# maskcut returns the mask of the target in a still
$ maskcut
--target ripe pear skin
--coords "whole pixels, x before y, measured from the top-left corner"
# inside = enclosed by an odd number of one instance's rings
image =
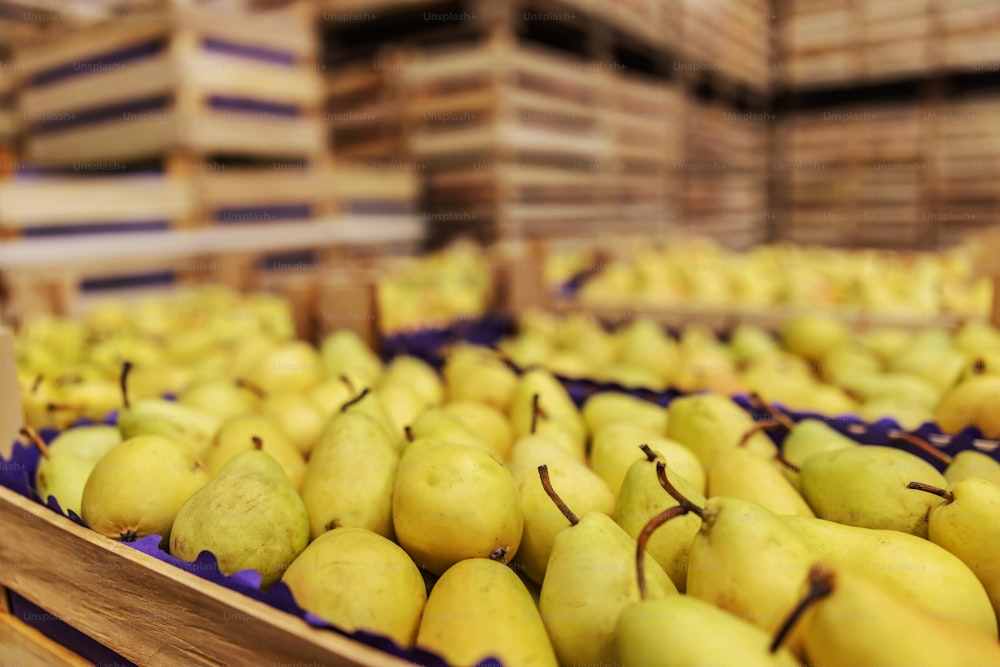
[[[222,423],[218,417],[191,407],[162,399],[147,398],[132,402],[130,407],[122,409],[118,414],[117,425],[124,440],[143,435],[160,435],[187,445],[195,457],[203,458]]]
[[[935,420],[945,433],[956,433],[968,426],[976,426],[982,433],[985,438],[993,439],[1000,438],[1000,405],[995,398],[1000,394],[1000,375],[976,375],[961,382],[944,395],[935,410]]]
[[[949,484],[955,484],[968,478],[974,477],[988,480],[995,484],[1000,485],[1000,463],[988,454],[974,450],[964,450],[955,455],[953,459],[944,472],[944,476]]]
[[[153,533],[168,538],[176,515],[185,502],[208,482],[209,476],[204,467],[193,455],[186,445],[161,436],[148,435],[128,439],[117,445],[99,460],[87,480],[82,499],[82,517],[92,529],[112,539],[131,541]]]
[[[241,453],[253,449],[254,445],[253,438],[258,437],[263,441],[263,449],[277,461],[296,489],[301,488],[306,468],[305,460],[281,429],[279,424],[275,419],[262,415],[249,414],[231,418],[222,424],[205,456],[205,461],[210,475],[214,476],[231,460]]]
[[[400,461],[396,476],[392,501],[392,518],[398,542],[419,566],[440,575],[452,565],[467,558],[495,556],[508,563],[517,552],[523,532],[523,517],[517,487],[510,473],[497,457],[483,448],[443,443],[408,448]]]
[[[704,601],[685,595],[674,595],[652,600],[646,600],[626,609],[619,619],[616,632],[616,642],[619,663],[627,667],[787,667],[798,667],[799,663],[786,648],[772,654],[769,649],[771,637],[761,629]]]
[[[946,486],[946,480],[932,465],[907,452],[889,447],[864,446],[845,448],[812,456],[801,466],[800,475],[803,495],[818,517],[844,524],[867,528],[900,530],[920,537],[927,538],[927,511],[937,503],[930,494],[916,494],[906,488],[906,484],[913,480],[920,480],[935,486]]]
[[[540,596],[540,611],[560,662],[564,665],[614,663],[616,659],[615,638],[616,625],[622,611],[639,601],[636,567],[636,542],[606,515],[588,512],[575,524],[556,534]],[[677,593],[671,580],[649,555],[645,553],[644,560],[648,599],[653,599]]]
[[[260,404],[258,410],[261,414],[269,416],[275,419],[286,436],[304,457],[308,457],[323,431],[328,417],[304,394],[283,393],[267,394]]]
[[[365,528],[390,539],[394,537],[392,518],[392,496],[399,455],[379,424],[366,414],[348,412],[335,415],[330,421],[314,450],[304,477],[301,494],[308,512],[311,538],[315,539],[328,530],[344,527]]]
[[[95,425],[75,428],[65,431],[54,439],[48,446],[48,456],[41,459],[35,474],[35,488],[42,500],[47,503],[49,496],[54,496],[64,512],[71,510],[79,516],[81,512],[82,496],[88,478],[95,465],[105,454],[122,441],[120,433],[114,426]]]
[[[381,360],[356,333],[348,329],[339,329],[328,336],[321,342],[320,349],[323,370],[328,377],[348,376],[360,383],[357,388],[374,385],[384,371]]]
[[[412,436],[416,439],[432,439],[442,442],[467,445],[481,448],[488,451],[495,451],[489,444],[470,430],[456,417],[440,408],[431,408],[422,412],[411,427]]]
[[[533,396],[539,394],[539,405],[549,420],[560,420],[565,422],[571,432],[581,441],[585,441],[587,434],[586,426],[575,405],[565,389],[551,373],[542,369],[533,369],[521,376],[512,394],[509,412],[510,421],[515,435],[519,437],[530,434],[533,420]]]
[[[754,501],[775,514],[781,514],[814,517],[813,511],[793,485],[775,465],[774,462],[744,448],[740,447],[722,452],[714,458],[714,463],[708,467],[708,495],[736,497]]]
[[[705,516],[701,528],[691,544],[688,564],[686,594],[709,602],[771,633],[775,632],[799,597],[800,583],[805,577],[814,556],[797,532],[772,513],[754,502],[737,498],[717,497],[708,499],[705,505]]]
[[[968,478],[948,488],[952,495],[952,500],[934,498],[931,494],[922,494],[936,500],[929,513],[929,539],[958,557],[968,566],[983,585],[989,597],[996,615],[1000,619],[1000,526],[997,519],[1000,515],[1000,487],[985,479]],[[913,489],[910,493],[921,493]]]
[[[174,522],[170,537],[170,553],[181,560],[193,562],[202,551],[209,551],[217,558],[221,573],[228,574],[247,569],[256,570],[261,574],[261,584],[265,589],[279,579],[285,570],[306,547],[309,541],[309,519],[305,505],[277,462],[264,451],[251,450],[240,454],[224,466],[218,475],[192,496],[181,508]]]
[[[424,405],[431,406],[441,405],[444,400],[445,388],[442,379],[432,367],[424,361],[412,356],[402,355],[394,358],[385,370],[380,380],[380,385],[395,384],[407,387],[419,397]]]
[[[425,584],[418,568],[400,547],[386,538],[361,528],[340,528],[323,534],[309,545],[287,569],[282,578],[301,607],[345,631],[362,630],[386,636],[402,647],[413,646],[427,597]]]
[[[465,427],[485,443],[489,445],[490,449],[502,459],[507,460],[514,442],[513,432],[507,417],[501,412],[492,406],[482,403],[467,401],[446,403],[443,408],[446,412],[457,418]]]
[[[656,461],[644,456],[632,464],[619,491],[612,518],[631,537],[637,540],[645,524],[654,516],[665,510],[678,504],[659,484],[656,469]],[[691,543],[701,527],[701,521],[695,514],[689,513],[674,518],[657,529],[647,542],[647,552],[671,578],[678,591],[686,591],[688,561]],[[691,484],[667,464],[666,473],[669,480],[683,496],[698,506],[704,506],[706,501],[701,491]]]
[[[716,394],[700,394],[676,398],[668,408],[669,415],[667,436],[692,450],[706,467],[710,465],[719,451],[738,447],[744,434],[754,427],[754,421],[745,411],[727,397]],[[757,433],[748,440],[744,447],[768,457],[773,457],[778,449],[765,434]]]
[[[820,453],[840,449],[859,446],[859,444],[835,430],[822,421],[815,419],[805,419],[797,423],[789,432],[782,444],[782,455],[787,461],[800,468],[809,457]]]
[[[941,616],[980,630],[990,636],[997,636],[997,621],[985,590],[969,567],[946,550],[929,541],[903,532],[853,527],[825,520],[781,515],[782,520],[797,531],[817,558],[836,566],[848,567],[911,601],[914,605]]]
[[[645,457],[638,445],[644,444],[661,453],[671,467],[702,492],[706,489],[706,472],[698,457],[687,447],[673,440],[659,436],[644,428],[620,423],[606,426],[594,434],[591,444],[590,465],[605,481],[614,493],[617,494],[631,465],[636,461]]]
[[[666,410],[654,404],[627,394],[616,392],[601,392],[590,397],[583,405],[582,414],[589,431],[595,434],[603,427],[613,423],[625,423],[650,430],[661,436],[665,435],[668,417]]]
[[[499,358],[496,353],[488,348],[464,344],[454,347],[448,354],[443,370],[448,401],[474,401],[488,404],[506,413],[509,408],[514,389],[518,382],[518,378],[514,371]]]
[[[488,559],[474,558],[461,561],[449,568],[435,584],[427,601],[416,640],[417,647],[437,654],[453,665],[474,665],[486,658],[497,658],[502,664],[529,667],[557,667],[558,663],[541,617],[529,591],[514,572],[505,565]]]
[[[861,665],[875,665],[887,667],[911,667],[917,665],[931,667],[986,667],[1000,664],[1000,646],[995,637],[989,638],[965,625],[932,615],[914,607],[911,601],[846,568],[824,564],[824,569],[834,574],[833,593],[817,602],[805,612],[799,622],[799,633],[806,653],[813,664],[829,667],[857,667]]]

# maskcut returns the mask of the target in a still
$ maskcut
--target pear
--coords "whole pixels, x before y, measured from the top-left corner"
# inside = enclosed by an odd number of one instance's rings
[[[276,460],[297,490],[301,487],[306,468],[305,460],[281,429],[277,421],[270,417],[250,414],[237,416],[226,421],[222,424],[205,456],[205,461],[209,474],[213,476],[219,473],[224,466],[240,453],[254,448],[254,438],[260,438],[263,442],[263,449]]]
[[[263,443],[258,439],[253,450],[241,453],[226,464],[213,479],[188,499],[177,514],[170,535],[170,554],[182,560],[193,562],[202,551],[209,551],[216,557],[221,572],[225,575],[248,569],[261,573],[261,587],[266,588],[282,577],[285,570],[306,547],[309,541],[309,518],[303,502],[278,463],[259,447]]]
[[[320,353],[323,369],[328,377],[347,376],[358,389],[376,384],[383,371],[382,362],[356,333],[348,329],[341,329],[332,333],[321,342]]]
[[[831,667],[854,667],[860,665],[899,666],[924,665],[938,667],[963,667],[1000,664],[1000,648],[995,637],[986,637],[962,624],[927,613],[914,607],[911,601],[846,568],[819,563],[810,568],[807,577],[808,591],[783,624],[782,632],[777,633],[771,647],[780,646],[788,629],[797,626],[797,634],[811,663]]]
[[[529,578],[540,585],[543,581],[555,536],[567,527],[566,519],[548,496],[539,481],[537,471],[538,465],[546,465],[551,479],[561,490],[565,502],[583,513],[596,512],[611,516],[615,506],[615,496],[602,479],[585,465],[562,454],[556,445],[524,447],[522,440],[518,453],[517,466],[511,468],[520,495],[524,524],[521,542],[514,564]]]
[[[1000,332],[993,326],[984,322],[968,321],[954,335],[952,342],[957,349],[968,357],[976,357],[1000,349]]]
[[[985,452],[970,449],[961,451],[955,455],[944,472],[944,477],[949,484],[955,484],[968,478],[973,477],[985,479],[1000,486],[1000,462]]]
[[[58,394],[58,402],[72,407],[76,417],[82,417],[96,421],[101,421],[119,406],[121,401],[121,395],[118,385],[113,381],[103,378],[92,378],[77,382],[64,383],[60,386]]]
[[[393,421],[377,393],[366,388],[356,396],[342,406],[340,411],[345,412],[349,411],[368,415],[381,425],[397,450],[402,451],[406,442],[402,433],[397,430]]]
[[[921,482],[911,483],[910,489],[929,492],[935,502],[929,512],[929,539],[958,557],[968,566],[983,585],[989,597],[996,615],[1000,618],[1000,567],[997,556],[1000,551],[1000,527],[997,522],[997,517],[1000,512],[1000,487],[988,480],[977,478],[968,478],[946,488]],[[934,499],[938,495],[942,500]]]
[[[105,536],[128,542],[153,533],[168,538],[176,515],[185,502],[207,483],[209,477],[204,467],[194,456],[186,445],[162,436],[144,435],[125,440],[110,450],[95,465],[86,483],[81,503],[82,517],[91,528]]]
[[[310,544],[288,568],[281,579],[290,588],[296,602],[304,609],[328,621],[339,629],[350,632],[360,630],[386,636],[400,646],[408,647],[414,644],[427,596],[425,584],[418,568],[401,548],[387,538],[361,528],[341,528],[323,534]]]
[[[116,427],[100,425],[79,427],[62,432],[43,450],[44,454],[37,468],[35,478],[35,488],[40,498],[46,503],[50,496],[55,497],[64,512],[71,511],[80,516],[84,488],[92,470],[100,459],[115,446],[122,442],[121,434]]]
[[[458,419],[466,428],[489,446],[492,451],[505,461],[508,459],[514,440],[513,432],[509,422],[504,414],[492,406],[482,403],[468,401],[449,402],[443,406],[444,411]]]
[[[378,397],[396,432],[405,435],[406,429],[429,407],[420,396],[407,386],[398,383],[382,384],[377,390]]]
[[[854,527],[820,519],[782,515],[782,520],[797,531],[817,557],[836,566],[848,567],[912,601],[915,606],[979,629],[994,638],[997,633],[997,622],[988,596],[972,571],[948,551],[927,540],[894,530],[880,530]]]
[[[613,663],[616,659],[615,638],[616,624],[622,611],[639,600],[639,590],[635,563],[637,559],[636,542],[609,517],[593,511],[578,518],[558,496],[549,481],[547,467],[540,466],[539,473],[544,489],[566,518],[570,526],[556,534],[542,586],[539,607],[549,635],[561,664]],[[647,597],[653,599],[677,593],[671,580],[648,554],[643,554]]]
[[[848,339],[849,333],[846,326],[843,322],[828,317],[818,316],[803,316],[791,319],[783,323],[780,328],[780,336],[785,349],[810,361],[819,361],[830,351],[841,345]]]
[[[766,458],[741,446],[720,452],[707,470],[708,495],[740,498],[753,501],[776,514],[781,514],[814,517],[814,513],[796,488],[774,464],[774,458]]]
[[[507,466],[516,481],[520,479],[526,474],[533,478],[537,477],[537,467],[551,460],[567,460],[585,466],[593,474],[593,469],[586,466],[585,461],[556,441],[544,436],[534,435],[528,435],[517,440],[512,448]]]
[[[905,487],[910,480],[921,479],[937,486],[945,486],[946,480],[932,465],[912,454],[895,448],[879,446],[846,447],[818,454],[808,458],[801,466],[800,477],[803,495],[818,517],[858,527],[898,530],[927,538],[927,511],[935,504],[933,498],[907,491]]]
[[[392,522],[392,495],[399,455],[383,428],[367,414],[346,412],[335,416],[330,420],[312,454],[302,485],[301,494],[309,514],[310,534],[314,540],[328,530],[344,527],[358,527],[370,530],[390,539],[394,537]]]
[[[956,433],[968,426],[975,426],[981,431],[984,437],[992,439],[1000,438],[1000,410],[995,398],[1000,392],[1000,375],[975,375],[959,383],[945,395],[935,409],[935,420],[944,432]]]
[[[436,371],[424,361],[415,357],[403,355],[393,359],[386,369],[380,380],[379,386],[397,385],[406,387],[415,393],[424,405],[433,406],[441,405],[444,400],[445,388],[442,380]]]
[[[496,453],[490,445],[470,430],[456,417],[441,408],[432,408],[423,412],[411,426],[411,436],[416,439],[432,439],[442,442],[467,445],[480,448]]]
[[[647,522],[654,516],[672,507],[678,506],[678,502],[663,490],[659,481],[658,461],[663,462],[663,456],[647,445],[641,448],[644,456],[631,464],[619,492],[612,517],[628,535],[637,540]],[[648,540],[648,553],[671,578],[678,591],[686,591],[687,568],[691,543],[700,528],[701,520],[692,514],[672,520],[666,528],[661,528]],[[703,506],[706,501],[701,491],[692,485],[681,475],[664,463],[662,474],[669,475],[676,489],[693,503]]]
[[[744,434],[754,428],[754,421],[745,411],[727,397],[716,394],[701,394],[681,397],[672,401],[668,409],[669,415],[667,436],[692,450],[705,466],[709,466],[720,451],[739,447]],[[744,444],[747,449],[771,458],[778,451],[773,442],[764,434],[756,433]]]
[[[558,662],[541,618],[529,591],[514,572],[507,566],[488,559],[474,558],[458,562],[447,570],[434,585],[426,604],[416,640],[417,647],[437,654],[453,665],[475,665],[487,658],[499,660],[502,664],[529,667],[557,667]]]
[[[745,323],[740,323],[733,332],[729,340],[729,346],[735,361],[745,363],[768,358],[780,354],[781,349],[777,341],[771,334],[759,327]]]
[[[913,337],[904,349],[894,355],[889,365],[890,370],[910,373],[922,377],[943,392],[953,387],[962,375],[965,365],[965,356],[953,347],[948,333],[940,329],[928,329]]]
[[[660,325],[650,319],[643,318],[631,322],[617,331],[618,345],[620,350],[619,361],[623,364],[646,369],[662,381],[670,382],[676,372],[680,353],[676,342],[666,334]]]
[[[557,420],[564,424],[577,441],[584,443],[587,435],[586,426],[578,410],[565,389],[551,373],[542,369],[533,369],[521,376],[511,397],[509,415],[514,434],[519,437],[536,431],[531,425],[537,422],[536,409],[540,407],[546,421]]]
[[[474,401],[488,404],[507,413],[518,378],[514,371],[502,361],[496,353],[488,348],[462,344],[452,348],[447,355],[443,369],[448,399],[452,401]]]
[[[323,415],[328,417],[341,410],[343,406],[353,399],[356,394],[352,382],[345,376],[339,377],[330,377],[323,380],[306,393],[309,401],[317,407]]]
[[[781,449],[783,458],[794,466],[801,467],[812,455],[852,447],[861,446],[857,442],[843,435],[822,421],[815,419],[804,419],[794,424],[789,431],[782,445]]]
[[[260,414],[274,418],[287,438],[304,457],[308,457],[322,433],[327,421],[327,415],[303,394],[287,393],[268,393],[260,402],[257,410]]]
[[[517,487],[510,473],[496,456],[482,448],[459,444],[441,443],[416,448],[412,446],[405,451],[397,471],[392,499],[392,516],[398,542],[420,566],[436,574],[441,574],[453,564],[466,558],[491,557],[506,563],[517,553],[523,530],[523,519]]]
[[[128,405],[118,413],[117,425],[124,440],[143,435],[160,435],[185,444],[197,458],[205,456],[209,447],[221,424],[221,420],[216,416],[173,402],[162,399],[139,399]]]
[[[282,392],[297,393],[306,391],[319,383],[322,375],[322,364],[319,353],[310,345],[302,341],[288,341],[265,353],[248,368],[245,377],[255,385],[269,392]]]
[[[644,428],[662,436],[666,433],[667,419],[667,411],[656,405],[627,394],[616,392],[600,392],[587,399],[582,408],[582,415],[590,433],[596,433],[602,428],[612,423],[627,423],[633,426]]]
[[[258,405],[259,397],[252,389],[240,383],[224,378],[199,381],[188,388],[180,395],[178,403],[218,417],[220,421],[239,415],[255,411]]]
[[[590,464],[594,471],[603,479],[617,496],[631,464],[644,457],[638,446],[645,443],[655,450],[660,452],[670,466],[702,493],[706,487],[706,472],[704,467],[692,451],[683,445],[670,439],[656,436],[653,432],[627,424],[610,424],[594,434],[591,450]]]

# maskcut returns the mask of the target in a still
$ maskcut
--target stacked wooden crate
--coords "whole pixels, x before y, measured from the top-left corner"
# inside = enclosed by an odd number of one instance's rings
[[[782,0],[778,4],[778,23],[777,56],[774,66],[777,83],[785,88],[802,88],[849,83],[859,79],[864,71],[859,36],[861,28],[853,3],[842,0]]]
[[[683,4],[681,36],[679,54],[683,62],[681,67],[689,71],[714,73],[728,82],[760,92],[768,90],[771,83],[771,31],[773,23],[770,3],[765,0],[685,0]]]
[[[911,78],[925,75],[936,66],[931,29],[930,0],[869,0],[856,4],[861,26],[862,43],[861,48],[864,53],[866,78],[875,81]]]
[[[1000,4],[992,0],[930,0],[933,19],[939,37],[938,46],[941,65],[946,69],[979,72],[1000,72]]]
[[[683,223],[693,232],[711,236],[732,247],[741,247],[766,240],[769,234],[771,218],[767,203],[768,135],[774,117],[771,113],[738,111],[725,102],[689,100],[687,106],[687,122],[685,130],[685,159],[674,167],[683,176]]]

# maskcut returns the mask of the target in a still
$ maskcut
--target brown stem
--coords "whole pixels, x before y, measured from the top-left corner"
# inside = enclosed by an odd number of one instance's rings
[[[778,630],[770,646],[770,652],[775,653],[790,633],[794,625],[809,606],[829,596],[834,590],[836,578],[834,572],[818,564],[811,567],[808,576],[809,591],[795,606]]]
[[[978,375],[985,374],[987,368],[985,360],[978,358],[974,361],[971,369],[973,373]]]
[[[369,393],[370,389],[366,387],[356,396],[350,400],[345,403],[341,408],[341,412],[346,412],[349,408],[358,403],[366,397]]]
[[[552,486],[548,471],[547,465],[540,465],[537,470],[544,490],[549,497],[566,518],[573,527],[579,523],[579,519],[558,495]]]
[[[20,428],[20,433],[31,441],[39,450],[44,458],[49,458],[49,451],[47,446],[43,439],[39,435],[35,429],[26,425]]]
[[[412,443],[414,440],[414,436],[410,425],[406,425],[404,428],[404,434],[406,439],[408,443]]]
[[[254,449],[260,451],[263,447],[263,440],[259,436],[253,435],[251,439]]]
[[[127,410],[131,407],[127,389],[127,379],[133,367],[132,363],[127,360],[123,362],[119,380],[123,403],[123,405]]]
[[[737,446],[743,447],[755,435],[763,431],[784,426],[781,422],[775,419],[771,419],[755,423],[753,427],[743,434]]]
[[[258,385],[244,378],[236,378],[235,383],[237,387],[248,390],[258,398],[263,399],[267,397],[267,392]]]
[[[927,484],[918,482],[910,482],[907,486],[908,489],[919,490],[936,495],[944,499],[946,503],[950,503],[954,501],[954,495],[952,491]]]
[[[696,505],[680,493],[672,484],[668,479],[666,475],[666,465],[662,460],[656,462],[656,472],[658,480],[662,488],[673,498],[678,502],[679,506],[692,513],[696,514],[699,518],[704,519],[704,509]]]
[[[547,415],[540,404],[540,393],[535,393],[532,398],[532,414],[530,432],[531,434],[535,434],[539,417],[546,419],[548,419]]]
[[[30,393],[35,394],[40,386],[44,378],[44,374],[40,373],[35,377],[32,385],[30,389]]]
[[[339,378],[348,388],[351,392],[355,392],[355,388],[350,378],[345,374],[340,374]]]
[[[889,434],[891,439],[905,442],[927,454],[946,465],[950,465],[953,461],[953,457],[941,451],[924,439],[912,434],[899,431],[894,431]]]
[[[50,402],[46,404],[46,412],[69,411],[78,411],[82,412],[85,408],[83,406],[54,402]]]
[[[646,444],[642,444],[638,446],[643,452],[646,456],[648,461],[652,463],[654,461],[660,456],[655,452]]]
[[[679,505],[670,507],[651,518],[643,527],[637,539],[636,564],[637,581],[641,600],[645,600],[647,596],[645,574],[644,556],[647,544],[655,530],[673,518],[687,514],[691,509]]]
[[[795,423],[783,412],[779,410],[755,392],[750,394],[751,401],[770,414],[774,420],[778,421],[781,425],[790,430],[794,427]]]
[[[776,453],[773,459],[786,468],[796,473],[800,473],[800,468],[796,465],[787,460],[781,453]]]

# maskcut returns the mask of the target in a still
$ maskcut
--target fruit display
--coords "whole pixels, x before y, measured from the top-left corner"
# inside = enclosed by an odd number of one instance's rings
[[[556,339],[590,347],[558,352],[580,364],[617,364],[664,378],[684,363],[685,337],[705,346],[704,358],[727,360],[735,383],[746,382],[747,364],[790,358],[810,372],[837,352],[896,364],[914,345],[942,344],[952,359],[950,383],[922,381],[943,395],[982,377],[995,331],[971,325],[951,337],[919,334],[855,338],[823,322],[794,322],[776,338],[747,329],[723,343],[695,329],[676,340],[642,321],[612,333],[585,319],[526,315],[523,333],[497,350],[465,344],[452,345],[440,371],[415,357],[399,356],[385,364],[352,333],[334,332],[316,346],[293,339],[280,299],[208,289],[135,304],[101,306],[82,322],[45,319],[27,323],[17,334],[18,371],[28,420],[23,435],[42,451],[31,482],[38,497],[110,539],[130,544],[157,535],[169,556],[191,563],[211,553],[220,573],[254,572],[262,592],[286,587],[300,609],[345,632],[388,639],[420,665],[436,655],[450,665],[679,665],[897,664],[896,655],[933,655],[942,665],[1000,664],[997,624],[1000,603],[992,560],[1000,545],[997,533],[1000,462],[984,452],[962,452],[943,469],[900,447],[862,445],[816,419],[793,423],[779,442],[740,405],[719,391],[679,396],[663,407],[620,391],[597,392],[579,406],[553,372],[533,363],[517,371],[503,355],[522,363],[529,352],[553,359]],[[835,620],[845,613],[902,625],[914,633],[873,632],[867,621],[845,631]]]
[[[757,246],[743,252],[729,251],[710,238],[694,238],[658,244],[653,238],[621,242],[615,253],[605,255],[583,247],[552,252],[546,260],[545,277],[550,289],[557,289],[582,273],[589,274],[571,297],[580,303],[597,306],[627,306],[665,308],[681,305],[762,309],[775,306],[800,307],[822,310],[867,312],[888,315],[928,315],[950,313],[972,316],[988,314],[991,306],[992,286],[989,279],[976,276],[977,255],[971,247],[960,247],[945,252],[904,254],[873,250],[851,250],[783,244]]]
[[[721,338],[702,325],[690,325],[673,335],[648,318],[639,318],[610,329],[592,315],[581,313],[560,316],[539,310],[521,314],[518,333],[499,342],[497,350],[520,368],[543,367],[562,377],[611,384],[634,390],[689,393],[708,390],[728,395],[754,394],[792,411],[811,412],[827,416],[856,415],[870,422],[889,417],[909,431],[934,421],[948,434],[973,425],[987,438],[1000,438],[997,368],[1000,361],[1000,330],[980,322],[967,322],[954,332],[931,328],[915,331],[883,327],[852,334],[843,322],[817,315],[801,316],[783,322],[775,335],[751,324],[741,324]]]

